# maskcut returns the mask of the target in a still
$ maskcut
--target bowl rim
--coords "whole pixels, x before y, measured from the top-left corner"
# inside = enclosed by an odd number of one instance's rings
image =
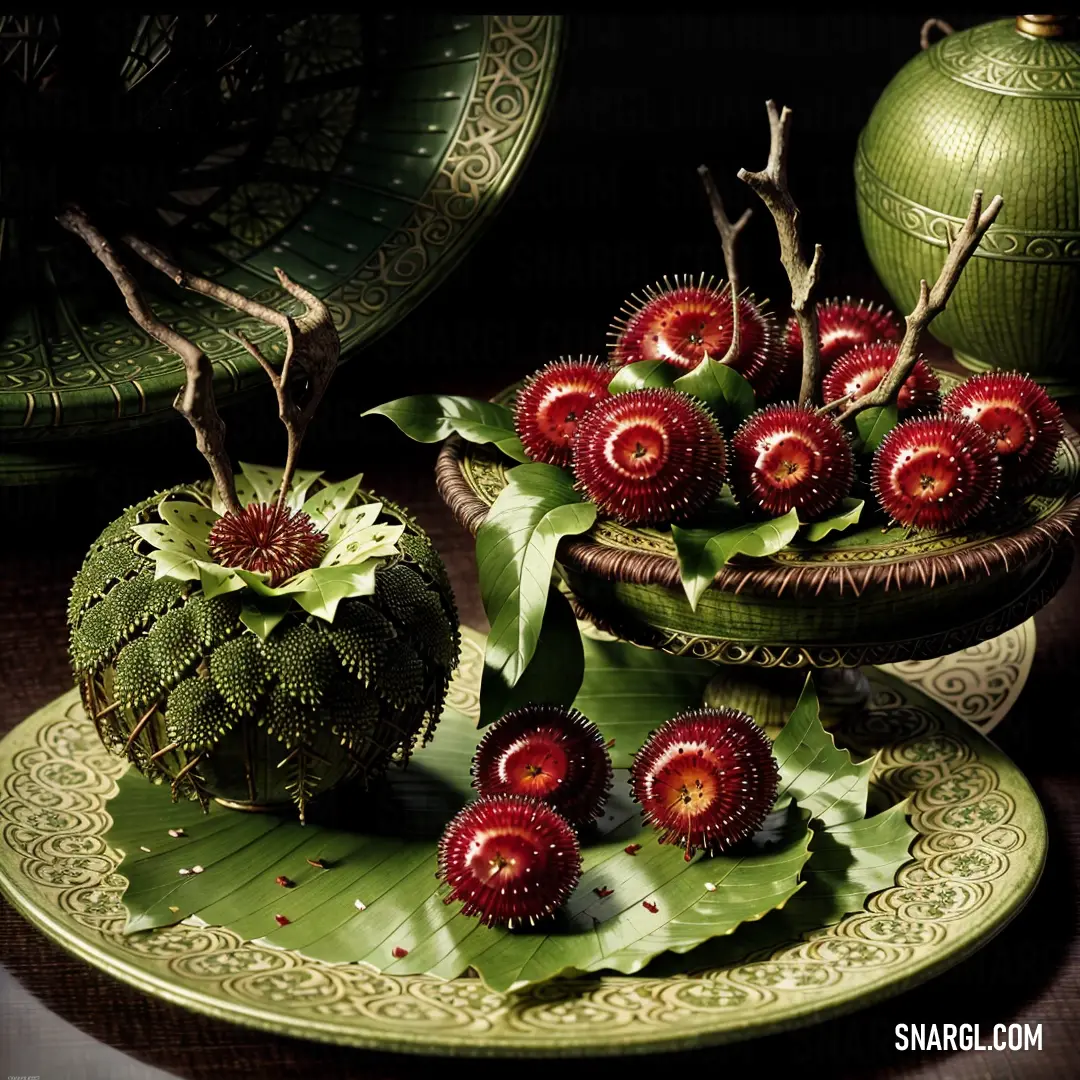
[[[1073,535],[1072,525],[1080,514],[1080,492],[1073,492],[1062,506],[1045,519],[1008,534],[994,536],[955,551],[904,555],[871,563],[781,567],[748,563],[724,565],[708,587],[737,594],[747,589],[755,595],[777,598],[859,596],[865,591],[909,591],[936,588],[975,576],[1014,572],[1038,562]],[[605,546],[587,535],[564,537],[558,548],[557,561],[576,571],[619,583],[657,586],[682,593],[678,560],[668,555],[633,551]],[[498,456],[491,447],[467,443],[456,434],[447,439],[438,454],[435,470],[437,490],[459,524],[475,536],[491,508],[472,490],[461,465],[467,456]],[[1063,437],[1080,455],[1080,434],[1066,424]]]

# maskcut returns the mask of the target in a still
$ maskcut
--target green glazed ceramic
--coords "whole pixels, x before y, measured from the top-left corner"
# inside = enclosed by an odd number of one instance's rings
[[[562,30],[559,16],[339,14],[259,15],[280,22],[269,59],[260,71],[235,70],[198,85],[218,123],[173,154],[169,183],[146,165],[159,190],[145,191],[134,222],[121,223],[172,252],[181,266],[291,313],[297,305],[277,284],[275,265],[328,303],[345,353],[369,342],[401,318],[458,263],[509,191],[541,128],[554,83]],[[73,443],[175,417],[171,402],[183,381],[182,362],[135,326],[109,276],[79,242],[52,221],[51,206],[28,206],[35,185],[5,166],[0,177],[0,483],[36,483],[69,475],[84,455]],[[226,404],[266,385],[265,373],[230,333],[241,332],[274,357],[283,357],[282,341],[267,326],[179,287],[139,265],[142,286],[159,314],[202,346],[214,364],[218,399]],[[24,77],[45,83],[55,36],[66,47],[64,16],[0,16],[0,124],[13,109]],[[116,80],[146,101],[192,21],[191,16],[138,16],[108,15],[134,37],[116,60]],[[4,142],[0,167],[17,152]]]
[[[583,536],[563,539],[556,563],[581,615],[641,645],[730,664],[749,664],[765,668],[842,667],[929,659],[961,650],[1018,626],[1048,602],[1061,586],[1072,559],[1071,525],[1080,511],[1080,436],[1068,428],[1050,473],[1032,495],[1002,505],[961,531],[938,535],[888,528],[882,515],[869,511],[856,527],[811,544],[798,540],[774,555],[758,559],[739,557],[723,568],[692,610],[682,588],[675,546],[669,530],[628,526],[603,518]],[[488,446],[462,442],[456,435],[445,444],[435,471],[440,493],[460,523],[475,533],[505,484],[511,461]],[[944,392],[961,380],[945,371],[938,372]],[[499,397],[508,400],[513,387]]]
[[[105,753],[73,692],[33,714],[0,744],[0,887],[34,926],[95,967],[163,1000],[249,1027],[333,1043],[399,1052],[488,1057],[578,1057],[678,1050],[734,1041],[820,1022],[899,993],[964,959],[1001,929],[1022,907],[1038,882],[1046,852],[1046,822],[1035,794],[1018,769],[986,738],[901,679],[870,670],[872,702],[861,720],[845,728],[844,736],[860,753],[877,751],[871,790],[890,802],[910,795],[912,824],[919,836],[895,883],[834,926],[709,968],[676,976],[649,973],[560,980],[513,996],[489,992],[478,979],[389,975],[359,964],[320,964],[289,950],[244,941],[228,929],[191,923],[125,936],[119,856],[103,839],[124,761]],[[971,696],[995,695],[1017,671],[991,643],[970,660],[974,681],[960,680],[947,689],[950,708]],[[466,630],[461,665],[448,700],[476,717],[484,644],[482,636]]]
[[[859,139],[855,168],[858,210],[864,241],[875,270],[902,312],[912,310],[921,279],[936,280],[950,239],[966,217],[974,189],[1003,196],[1004,206],[966,269],[945,311],[932,324],[931,331],[971,367],[992,366],[1026,371],[1053,388],[1080,386],[1080,43],[1071,24],[1025,23],[1025,33],[1014,18],[951,34],[909,60],[884,91]],[[1021,19],[1061,19],[1065,16],[1028,16]]]

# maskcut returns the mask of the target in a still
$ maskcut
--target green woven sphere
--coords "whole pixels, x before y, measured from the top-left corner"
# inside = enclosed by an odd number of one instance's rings
[[[909,61],[885,89],[861,135],[855,164],[858,210],[864,242],[876,271],[901,311],[910,311],[917,299],[920,279],[936,280],[950,239],[966,217],[975,188],[1004,198],[1004,206],[969,263],[945,312],[934,321],[930,331],[972,367],[995,366],[1026,371],[1048,384],[1080,384],[1080,118],[1080,41],[1066,37],[1036,37],[1020,32],[1012,18],[949,35]]]
[[[155,565],[131,526],[159,521],[160,492],[123,512],[95,541],[75,578],[69,602],[70,656],[86,709],[108,750],[128,757],[152,782],[171,784],[174,798],[218,799],[241,808],[261,809],[294,802],[303,814],[308,801],[350,777],[367,783],[381,776],[392,760],[402,762],[434,732],[458,657],[460,641],[456,608],[444,565],[423,531],[401,509],[382,499],[381,520],[406,526],[398,545],[400,555],[376,569],[374,595],[341,600],[332,624],[309,615],[296,605],[263,641],[241,621],[240,593],[206,598],[196,582],[155,577]],[[182,486],[173,493],[205,491],[206,487]],[[376,501],[359,491],[353,504]]]

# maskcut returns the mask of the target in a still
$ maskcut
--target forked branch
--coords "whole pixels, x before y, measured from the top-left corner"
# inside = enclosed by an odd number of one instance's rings
[[[720,236],[725,264],[725,271],[729,285],[732,307],[732,335],[728,350],[720,362],[729,363],[738,356],[741,346],[741,331],[739,315],[739,302],[740,284],[736,256],[736,246],[739,235],[752,216],[752,211],[748,208],[734,224],[728,218],[720,193],[707,166],[702,165],[697,169],[709,201],[714,223]]]
[[[770,149],[766,169],[755,172],[740,168],[738,176],[754,190],[767,206],[776,224],[780,248],[780,257],[791,286],[791,305],[802,337],[803,361],[799,400],[803,405],[812,402],[817,389],[820,373],[820,355],[817,314],[814,300],[822,255],[821,245],[816,245],[812,260],[807,260],[799,226],[800,215],[788,188],[787,174],[788,144],[791,110],[786,107],[779,111],[774,101],[766,102],[770,126]]]
[[[338,363],[340,342],[330,311],[323,302],[275,267],[275,272],[283,288],[304,304],[304,313],[294,318],[217,283],[187,272],[176,266],[158,249],[136,237],[126,235],[123,240],[139,255],[182,287],[214,299],[282,331],[286,337],[286,355],[280,371],[241,333],[233,335],[264,369],[275,391],[279,416],[287,433],[287,457],[278,499],[279,506],[283,504],[294,474],[299,450],[308,426],[324,394]],[[301,405],[296,395],[298,370],[305,383],[305,399]]]
[[[213,386],[213,368],[204,352],[193,342],[158,319],[143,296],[134,278],[116,255],[108,241],[79,206],[69,206],[57,217],[59,223],[82,240],[109,272],[125,299],[131,317],[149,335],[182,358],[186,374],[185,384],[174,400],[174,406],[195,430],[197,446],[209,465],[218,494],[223,504],[232,512],[240,509],[232,468],[225,447],[225,427],[217,410]]]
[[[984,211],[982,207],[983,191],[975,190],[968,216],[951,243],[943,266],[932,288],[921,279],[919,298],[913,310],[906,318],[906,329],[893,364],[881,382],[871,391],[852,401],[841,399],[838,420],[844,422],[867,407],[888,405],[896,398],[902,385],[911,373],[918,357],[922,335],[934,318],[943,311],[966,265],[1003,205],[1002,197],[996,194]],[[829,411],[833,406],[827,406],[823,411]]]

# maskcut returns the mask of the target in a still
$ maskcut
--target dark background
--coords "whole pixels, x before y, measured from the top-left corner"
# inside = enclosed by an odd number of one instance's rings
[[[601,353],[608,325],[625,297],[664,274],[724,270],[696,169],[710,165],[733,218],[750,205],[756,214],[742,242],[742,280],[782,312],[787,294],[770,217],[735,175],[738,167],[761,168],[768,152],[767,97],[795,109],[790,177],[809,241],[825,245],[825,291],[884,300],[862,249],[855,212],[852,165],[858,133],[887,81],[918,49],[919,27],[933,13],[960,29],[998,16],[932,12],[799,14],[771,9],[734,15],[571,16],[562,79],[546,130],[511,199],[452,277],[395,329],[341,369],[306,444],[302,464],[344,473],[364,470],[376,489],[410,505],[447,559],[466,621],[483,626],[469,541],[438,501],[431,473],[436,448],[412,445],[385,420],[358,420],[364,408],[402,394],[439,391],[485,396],[560,354]],[[1031,777],[1050,819],[1051,855],[1042,886],[1016,923],[972,959],[932,982],[884,1005],[795,1034],[677,1058],[586,1064],[587,1075],[676,1067],[694,1076],[721,1069],[766,1076],[809,1070],[812,1075],[902,1077],[1071,1077],[1080,1073],[1080,958],[1077,954],[1076,852],[1080,847],[1080,815],[1077,810],[1076,645],[1080,624],[1080,578],[1076,576],[1038,620],[1040,644],[1028,689],[995,738]],[[178,417],[147,435],[110,441],[96,480],[38,492],[0,492],[0,658],[0,729],[7,729],[71,685],[65,655],[64,598],[85,546],[120,507],[154,488],[205,474],[189,429]],[[366,1055],[246,1031],[154,1002],[68,957],[0,905],[0,950],[10,971],[54,1012],[83,1031],[146,1062],[187,1077],[427,1076],[449,1063]],[[893,1024],[900,1022],[1043,1022],[1043,1054],[924,1054],[893,1051]],[[0,1024],[0,1039],[20,1040],[19,1069],[43,1077],[118,1075],[96,1059],[91,1041],[65,1043],[27,1011]],[[283,440],[268,396],[225,410],[231,439],[247,461],[283,458]],[[469,1075],[539,1077],[573,1068],[564,1063],[463,1064]]]

